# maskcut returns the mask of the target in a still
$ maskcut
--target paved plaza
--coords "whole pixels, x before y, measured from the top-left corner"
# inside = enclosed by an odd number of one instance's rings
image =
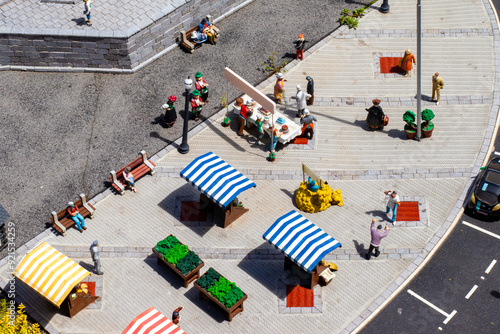
[[[157,166],[157,175],[144,177],[137,183],[138,193],[127,192],[122,196],[107,191],[94,198],[96,209],[95,218],[87,221],[88,230],[81,234],[73,228],[63,237],[47,231],[18,249],[18,259],[40,241],[44,240],[89,270],[93,266],[88,248],[96,238],[101,246],[103,276],[89,278],[99,281],[102,299],[70,320],[43,298],[18,283],[18,301],[24,301],[37,320],[53,334],[120,333],[135,316],[152,306],[168,316],[178,306],[184,306],[180,327],[188,333],[254,333],[258,331],[301,333],[350,333],[376,310],[416,270],[450,227],[460,209],[471,181],[487,153],[497,117],[499,101],[496,89],[495,44],[498,40],[498,30],[488,2],[463,0],[435,2],[423,0],[424,31],[422,61],[423,94],[430,96],[431,75],[438,70],[445,83],[441,104],[437,106],[424,97],[423,107],[432,109],[436,115],[433,137],[419,142],[406,140],[401,115],[407,110],[416,111],[416,77],[380,77],[374,55],[400,53],[407,48],[416,49],[414,7],[410,0],[391,0],[391,11],[387,16],[373,10],[361,20],[357,30],[340,29],[306,52],[306,60],[289,64],[286,74],[286,105],[277,107],[292,118],[296,111],[292,96],[297,84],[306,86],[305,76],[310,75],[316,80],[315,104],[309,109],[318,120],[314,149],[294,149],[289,145],[278,151],[276,162],[267,162],[268,146],[254,144],[255,128],[247,130],[242,138],[236,135],[234,124],[228,128],[221,127],[223,110],[191,130],[190,153],[183,156],[176,151],[179,139],[152,157]],[[340,268],[331,284],[321,288],[321,312],[309,313],[298,309],[288,314],[280,312],[280,303],[285,297],[280,287],[283,280],[283,255],[261,237],[277,218],[295,208],[294,193],[302,180],[301,163],[315,170],[335,189],[342,190],[344,207],[333,206],[322,212],[303,215],[341,243],[342,247],[328,254],[325,259],[336,263]],[[199,192],[179,176],[179,172],[195,158],[211,150],[257,184],[237,197],[251,210],[224,230],[218,226],[197,226],[179,221],[176,205],[180,199],[198,199]],[[230,322],[211,304],[198,298],[198,291],[191,285],[186,289],[166,268],[158,266],[150,248],[171,233],[206,261],[202,273],[211,266],[239,286],[249,296],[244,311]],[[382,243],[380,256],[367,262],[363,257],[369,245],[369,228],[372,217],[384,224],[385,197],[383,191],[396,188],[400,195],[422,199],[423,224],[394,226]],[[366,110],[373,98],[378,98],[391,123],[382,131],[366,131]],[[5,285],[10,276],[4,259],[0,264],[0,284]],[[274,81],[273,77],[257,86],[266,94],[272,93]]]

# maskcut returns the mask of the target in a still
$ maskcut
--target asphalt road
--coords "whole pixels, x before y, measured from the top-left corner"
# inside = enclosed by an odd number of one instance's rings
[[[205,44],[191,55],[178,48],[133,75],[12,72],[0,72],[0,190],[0,203],[10,215],[9,221],[16,222],[16,243],[19,247],[44,230],[50,218],[50,212],[64,209],[68,201],[75,201],[82,192],[92,197],[106,188],[110,170],[119,169],[137,157],[139,151],[144,150],[153,155],[181,136],[182,122],[179,118],[174,127],[167,129],[158,124],[162,106],[171,94],[178,95],[177,110],[181,110],[184,104],[182,95],[184,79],[200,70],[210,86],[210,103],[203,111],[201,121],[219,110],[223,93],[232,102],[241,92],[227,84],[223,77],[223,70],[227,65],[254,85],[268,77],[261,64],[275,51],[279,62],[290,61],[295,55],[293,42],[301,32],[305,35],[310,47],[340,26],[337,21],[343,8],[359,8],[364,1],[328,0],[310,0],[306,2],[283,0],[256,0],[217,24],[222,33],[216,46]],[[196,122],[190,121],[191,128]],[[0,257],[6,254],[4,249]]]

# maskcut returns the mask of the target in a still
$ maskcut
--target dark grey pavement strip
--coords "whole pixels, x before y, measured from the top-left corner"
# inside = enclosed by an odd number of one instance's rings
[[[337,38],[342,38],[346,39],[351,38],[416,38],[417,36],[416,29],[390,29],[386,30],[378,29],[373,29],[369,30],[350,30],[345,33],[339,34]],[[438,38],[459,37],[467,37],[474,38],[482,36],[493,36],[493,30],[488,28],[469,28],[465,29],[422,29],[422,37],[426,38],[430,38],[434,37]]]

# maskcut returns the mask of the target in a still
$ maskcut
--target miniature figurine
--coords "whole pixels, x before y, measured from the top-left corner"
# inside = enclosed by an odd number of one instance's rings
[[[416,62],[415,56],[412,54],[410,49],[407,49],[405,52],[404,56],[400,61],[399,65],[405,72],[405,77],[408,76],[409,72],[411,72],[413,68],[413,64],[417,63]]]
[[[278,141],[278,139],[282,134],[283,133],[276,128],[275,128],[272,133],[271,140],[271,152],[274,153],[275,151],[276,146]]]
[[[131,168],[132,167],[128,166],[124,169],[123,173],[123,177],[127,185],[132,189],[134,193],[137,193],[137,189],[136,189],[133,175],[131,172]]]
[[[308,177],[308,189],[313,192],[317,192],[319,188],[319,186],[315,180],[310,177]]]
[[[388,217],[389,212],[392,211],[392,218],[391,218],[393,225],[395,224],[397,212],[397,206],[401,204],[400,199],[396,192],[396,191],[389,190],[384,192],[386,195],[390,195],[388,201],[386,205],[386,213]]]
[[[103,275],[103,273],[100,269],[101,267],[100,263],[99,250],[98,248],[99,244],[97,240],[95,240],[92,244],[90,248],[91,256],[93,260],[94,264],[94,270],[97,275]]]
[[[368,109],[365,109],[368,113],[366,120],[366,123],[369,128],[373,130],[383,130],[384,126],[384,119],[385,115],[381,107],[380,106],[381,100],[377,99],[373,99],[375,100],[372,100],[373,106]]]
[[[181,319],[180,312],[183,308],[182,306],[174,310],[172,314],[172,322],[176,325],[178,325]]]
[[[382,232],[382,225],[378,225],[377,229],[375,226],[376,219],[372,219],[371,227],[370,228],[371,236],[371,240],[369,249],[367,254],[366,255],[366,260],[370,260],[373,250],[375,250],[375,252],[374,256],[377,257],[380,255],[379,247],[380,245],[381,239],[387,236],[389,232],[390,228],[386,225],[385,228],[386,232]]]
[[[83,0],[84,4],[84,9],[83,14],[87,15],[86,16],[86,24],[90,26],[92,25],[91,18],[91,0]]]
[[[301,117],[306,107],[306,99],[310,98],[311,96],[310,94],[303,92],[300,85],[297,85],[296,90],[297,88],[296,98],[297,108],[298,112],[296,116],[297,117]]]
[[[300,122],[303,126],[302,127],[302,135],[304,135],[308,140],[312,140],[313,139],[314,131],[314,125],[313,121],[317,121],[317,120],[314,116],[310,115],[310,111],[308,109],[304,109],[303,115],[301,115]]]
[[[200,96],[200,91],[196,90],[194,90],[192,94],[191,104],[192,110],[193,116],[194,114],[194,119],[195,121],[199,120],[199,117],[202,111],[204,103],[201,99]]]
[[[169,98],[167,103],[162,106],[162,107],[165,111],[164,120],[165,123],[168,128],[172,127],[175,123],[177,118],[177,114],[174,106],[174,102],[177,100],[176,96],[172,95]]]
[[[274,96],[279,104],[283,104],[282,101],[284,93],[284,82],[288,81],[284,79],[282,73],[277,73],[276,75],[277,79],[276,83],[274,87]]]
[[[264,136],[263,125],[263,117],[259,115],[258,114],[257,119],[255,122],[255,126],[256,124],[259,133],[257,137],[256,143],[257,143],[262,140],[263,136]]]
[[[200,93],[200,97],[201,99],[205,104],[209,102],[208,99],[208,84],[203,78],[203,76],[201,72],[197,72],[195,75],[196,80],[195,81],[195,87]]]
[[[67,211],[73,221],[75,222],[80,233],[83,233],[83,230],[86,230],[85,224],[84,217],[80,214],[78,206],[76,206],[73,202],[69,202],[68,205]]]
[[[432,96],[431,101],[435,101],[436,101],[436,106],[440,104],[440,90],[443,89],[444,85],[444,81],[443,80],[439,75],[440,74],[436,72],[432,78]],[[435,99],[435,97],[437,94],[437,102]]]
[[[216,40],[217,35],[215,31],[209,21],[208,18],[203,18],[200,24],[199,25],[199,32],[202,36],[202,39],[206,37],[211,44],[214,45],[216,44]]]
[[[240,114],[238,120],[239,121],[238,136],[242,136],[243,134],[244,127],[246,126],[247,122],[247,118],[252,114],[249,108],[252,104],[252,100],[248,100],[245,104],[246,105],[241,104]],[[241,101],[236,100],[239,104]]]
[[[296,51],[296,59],[299,59],[303,60],[303,52],[305,44],[306,43],[309,41],[305,40],[303,34],[299,34],[297,40],[293,42],[296,46],[295,45]]]
[[[314,99],[314,80],[309,76],[307,76],[306,79],[308,81],[307,88],[307,92],[310,96],[309,100],[308,98],[307,100],[307,104],[308,106],[313,105]]]

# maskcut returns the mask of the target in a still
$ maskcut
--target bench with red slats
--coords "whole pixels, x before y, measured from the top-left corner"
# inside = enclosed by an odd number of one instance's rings
[[[112,183],[112,187],[122,195],[124,194],[125,188],[127,185],[123,177],[123,172],[127,166],[131,168],[131,172],[134,178],[134,181],[136,181],[147,173],[154,175],[155,173],[155,164],[148,160],[147,152],[141,151],[139,157],[127,165],[122,168],[117,172],[113,171],[110,172],[110,182]]]
[[[55,230],[56,230],[64,236],[65,236],[67,229],[75,223],[67,212],[67,208],[66,208],[56,213],[54,210],[51,214],[51,223]],[[85,194],[80,194],[80,200],[74,202],[79,209],[79,213],[85,218],[93,218],[95,207],[88,203],[87,204],[88,198]]]

